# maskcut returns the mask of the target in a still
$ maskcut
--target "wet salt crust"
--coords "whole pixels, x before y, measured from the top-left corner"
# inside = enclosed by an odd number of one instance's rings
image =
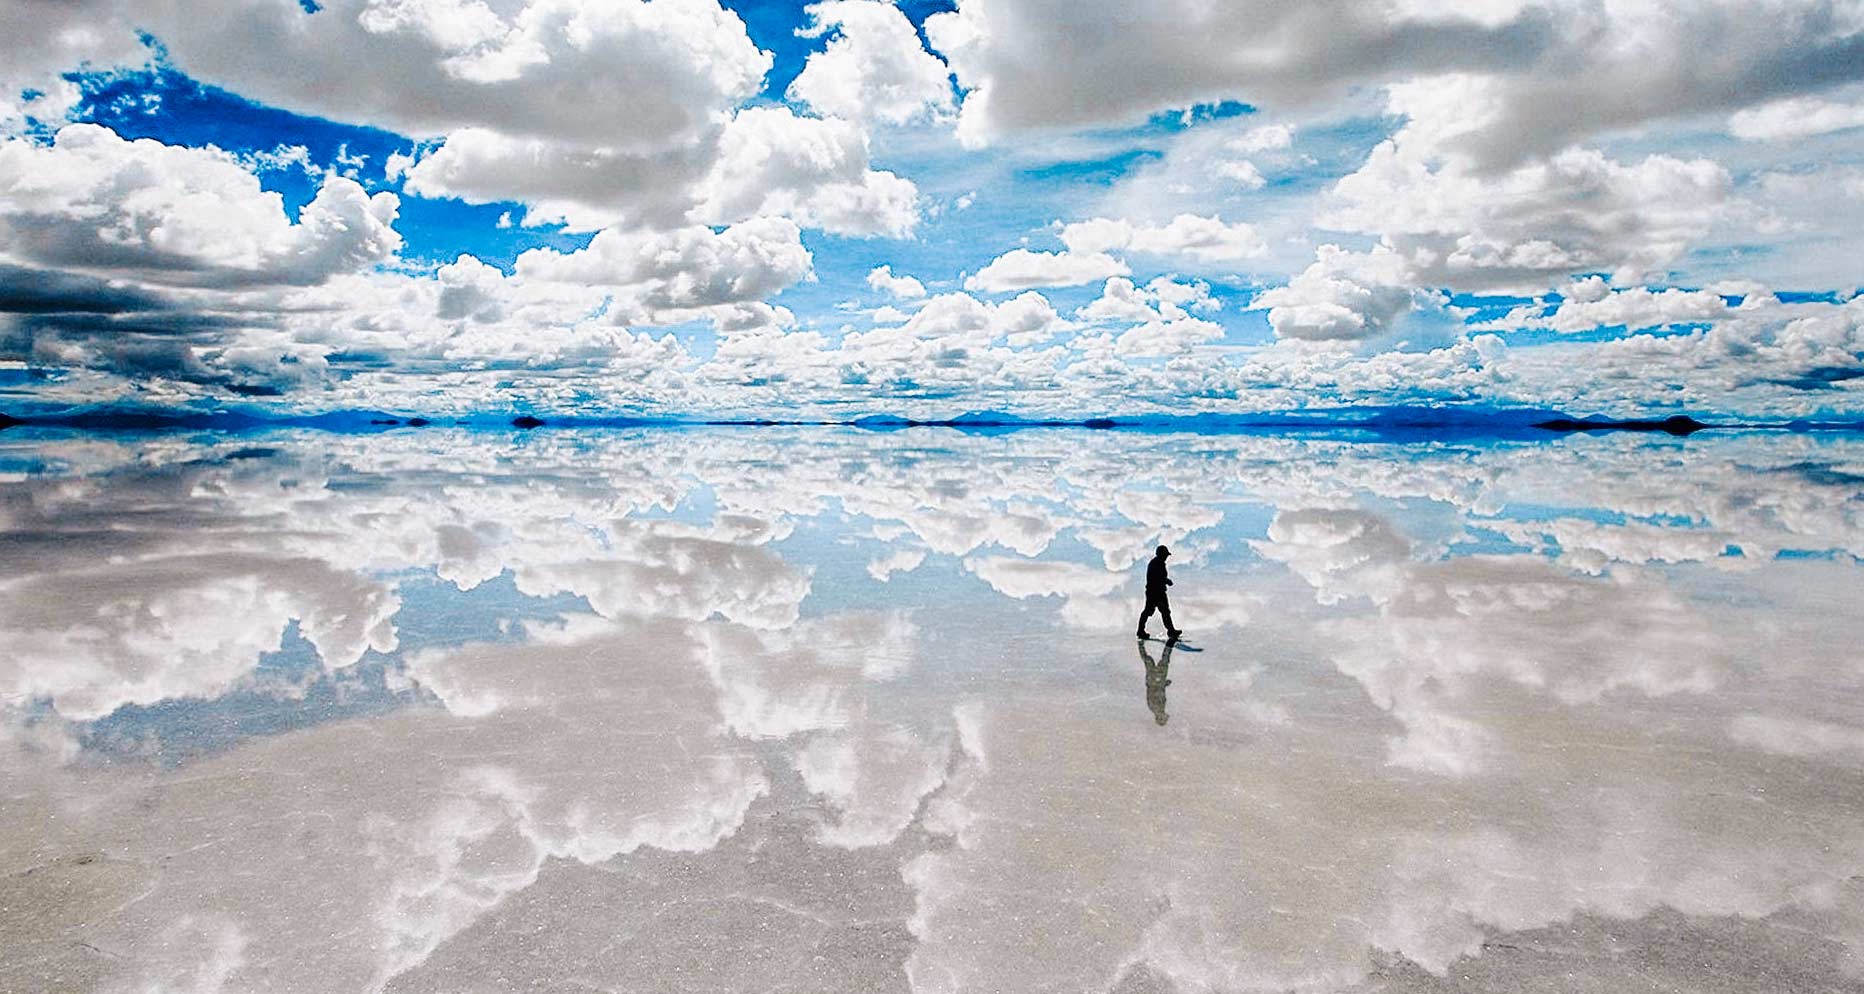
[[[1379,444],[1323,438],[1172,436],[1054,430],[975,436],[948,430],[726,429],[105,437],[16,430],[0,437],[0,647],[0,991],[635,991],[1859,991],[1864,941],[1864,443],[1842,436],[1568,437],[1536,442]],[[1146,557],[1168,542],[1182,647],[1133,641]]]

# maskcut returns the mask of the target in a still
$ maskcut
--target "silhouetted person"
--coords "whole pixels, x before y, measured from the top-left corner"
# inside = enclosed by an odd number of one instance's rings
[[[1137,642],[1142,663],[1145,669],[1145,688],[1146,702],[1158,725],[1163,726],[1168,721],[1166,688],[1171,682],[1168,675],[1173,643],[1167,642],[1162,650],[1161,658],[1155,661],[1148,650],[1146,642]]]
[[[1173,582],[1167,577],[1166,560],[1171,553],[1165,545],[1159,545],[1147,568],[1145,590],[1145,605],[1139,620],[1136,635],[1141,639],[1149,637],[1146,628],[1147,621],[1156,609],[1165,625],[1168,640],[1175,640],[1182,634],[1173,624],[1166,590]]]

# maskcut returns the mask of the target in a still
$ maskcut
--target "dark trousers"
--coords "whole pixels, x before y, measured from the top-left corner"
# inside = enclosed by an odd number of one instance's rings
[[[1153,593],[1149,591],[1146,596],[1145,606],[1139,619],[1138,630],[1144,630],[1146,623],[1156,609],[1168,632],[1176,630],[1172,620],[1167,595],[1162,592]]]

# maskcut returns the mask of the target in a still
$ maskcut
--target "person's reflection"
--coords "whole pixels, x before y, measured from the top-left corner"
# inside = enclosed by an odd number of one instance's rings
[[[1170,683],[1168,674],[1174,643],[1167,641],[1159,657],[1156,661],[1148,649],[1148,642],[1138,641],[1137,645],[1145,671],[1145,691],[1146,701],[1158,725],[1163,726],[1168,721],[1166,690]]]

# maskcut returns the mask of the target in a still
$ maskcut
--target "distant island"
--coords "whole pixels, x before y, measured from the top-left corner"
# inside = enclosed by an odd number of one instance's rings
[[[1587,432],[1610,431],[1659,432],[1680,436],[1684,436],[1713,427],[1688,416],[1678,415],[1661,420],[1617,420],[1597,418],[1576,419],[1558,418],[1535,423],[1532,427],[1559,432]]]

